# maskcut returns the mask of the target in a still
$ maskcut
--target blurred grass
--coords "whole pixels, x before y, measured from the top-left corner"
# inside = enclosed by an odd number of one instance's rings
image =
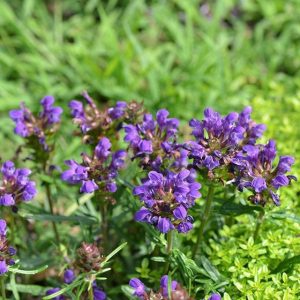
[[[128,1],[57,1],[15,0],[10,3],[6,1],[0,1],[0,63],[1,67],[0,82],[0,111],[4,112],[18,104],[21,99],[31,104],[36,103],[44,95],[50,93],[56,96],[61,103],[65,103],[86,89],[96,98],[103,102],[109,99],[143,99],[150,109],[165,106],[182,118],[187,119],[208,105],[224,110],[240,107],[257,95],[268,96],[271,81],[283,82],[287,94],[294,94],[300,86],[299,73],[300,1],[231,1],[227,0],[219,1],[144,1],[140,0]]]

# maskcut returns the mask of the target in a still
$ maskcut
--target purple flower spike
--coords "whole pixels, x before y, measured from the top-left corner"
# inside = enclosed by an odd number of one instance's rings
[[[142,300],[145,299],[145,287],[143,283],[137,278],[134,278],[130,280],[129,284],[134,290],[133,295],[137,297]]]
[[[290,156],[281,156],[278,165],[274,167],[274,162],[276,155],[276,146],[274,141],[270,140],[266,145],[255,145],[257,146],[250,145],[244,146],[242,151],[236,155],[232,162],[235,166],[237,175],[236,184],[241,191],[245,188],[250,190],[254,193],[249,198],[253,203],[258,204],[265,205],[270,198],[275,205],[280,205],[280,200],[278,194],[275,192],[281,187],[289,185],[295,177],[291,175],[285,175],[286,172],[290,171],[291,167],[294,162],[294,158]]]
[[[144,206],[135,214],[135,220],[141,222],[146,222],[156,227],[160,232],[165,233],[171,230],[176,229],[178,232],[185,233],[192,229],[192,218],[187,214],[188,209],[194,205],[196,199],[202,195],[199,192],[201,185],[195,181],[194,173],[192,170],[182,169],[179,173],[175,173],[168,171],[165,175],[161,173],[154,171],[149,172],[148,178],[143,181],[143,184],[134,188],[133,194],[139,197]]]
[[[61,107],[54,107],[53,105],[55,101],[52,96],[46,96],[41,100],[42,112],[38,116],[34,116],[30,110],[22,103],[19,110],[14,110],[10,111],[10,117],[15,123],[15,127],[14,132],[18,135],[24,138],[31,137],[35,137],[39,143],[43,146],[43,150],[48,151],[50,150],[50,148],[46,141],[47,136],[52,133],[57,129],[57,124],[60,123],[61,115],[63,111]]]
[[[116,192],[117,188],[115,180],[118,174],[118,172],[125,164],[126,151],[121,150],[111,153],[111,144],[108,138],[102,137],[96,147],[92,157],[82,153],[83,162],[80,164],[73,160],[65,161],[65,164],[70,168],[61,174],[61,179],[71,184],[81,184],[80,192],[84,193],[91,193],[99,190],[111,193]]]
[[[32,200],[35,196],[37,192],[35,182],[30,181],[29,177],[31,173],[31,171],[27,169],[16,169],[14,163],[10,161],[5,161],[1,167],[2,179],[2,186],[0,183],[0,205],[7,206],[14,206],[22,201],[26,202]]]

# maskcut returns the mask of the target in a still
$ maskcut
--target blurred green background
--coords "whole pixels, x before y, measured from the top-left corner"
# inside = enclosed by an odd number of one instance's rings
[[[64,108],[68,117],[67,102],[74,98],[79,98],[82,91],[87,90],[93,98],[104,104],[112,103],[118,99],[144,101],[150,111],[165,107],[175,116],[185,121],[193,117],[201,118],[203,107],[210,106],[225,113],[231,110],[240,109],[245,105],[252,105],[257,122],[266,122],[268,126],[267,136],[287,142],[284,146],[294,154],[299,150],[300,84],[300,1],[262,0],[180,1],[145,1],[141,0],[123,1],[75,0],[53,1],[23,0],[6,1],[0,0],[0,138],[6,141],[1,157],[8,158],[16,138],[11,133],[13,125],[7,118],[8,110],[18,106],[20,101],[24,101],[32,109],[38,109],[39,100],[46,94],[52,94]],[[64,131],[70,133],[72,124],[66,121]]]

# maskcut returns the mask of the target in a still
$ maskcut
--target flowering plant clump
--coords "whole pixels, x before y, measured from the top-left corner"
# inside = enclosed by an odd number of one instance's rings
[[[25,202],[32,200],[37,193],[36,186],[35,182],[30,180],[29,176],[32,172],[28,169],[21,169],[15,168],[15,164],[11,161],[7,161],[3,163],[1,168],[2,180],[0,188],[0,205],[7,206],[13,206],[16,210],[16,205],[20,202],[24,201]]]
[[[129,143],[129,146],[133,153],[133,159],[139,158],[141,166],[145,168],[152,168],[158,170],[164,162],[167,162],[167,158],[173,158],[179,156],[180,158],[180,151],[178,151],[177,142],[176,144],[179,121],[175,118],[168,118],[169,113],[166,109],[162,109],[157,112],[156,121],[151,114],[145,114],[142,122],[135,125],[125,125],[124,128],[126,134],[124,140]]]
[[[160,232],[165,233],[175,228],[178,232],[186,233],[193,228],[193,218],[188,215],[188,209],[195,205],[195,199],[199,198],[201,194],[199,192],[201,185],[195,181],[195,174],[192,170],[182,169],[179,173],[167,172],[165,176],[161,173],[154,171],[149,172],[148,179],[144,180],[142,185],[135,187],[133,193],[138,196],[145,206],[142,207],[135,215],[135,220],[149,223],[157,227]]]
[[[290,184],[292,180],[296,180],[295,176],[285,174],[290,171],[291,167],[294,163],[294,158],[290,156],[281,156],[276,167],[273,163],[276,156],[276,146],[274,141],[270,140],[266,145],[247,145],[243,147],[243,151],[232,161],[237,167],[239,176],[237,180],[237,184],[240,191],[241,191],[245,188],[250,190],[254,193],[249,198],[253,203],[258,204],[265,205],[270,198],[273,201],[275,205],[280,205],[279,195],[276,193],[279,188]]]
[[[195,137],[195,141],[188,142],[187,146],[190,151],[190,156],[193,160],[193,166],[198,169],[205,170],[210,178],[224,179],[225,172],[221,172],[222,168],[227,167],[235,156],[241,149],[245,145],[253,145],[256,141],[263,133],[265,129],[265,125],[256,123],[250,119],[251,107],[246,107],[240,114],[233,112],[224,117],[223,117],[217,112],[209,108],[204,111],[204,120],[200,121],[193,119],[189,122],[193,130],[191,134]]]
[[[124,159],[126,156],[126,151],[121,150],[111,153],[111,144],[108,138],[103,137],[99,142],[95,149],[92,157],[82,153],[82,165],[73,160],[69,160],[64,163],[71,168],[70,169],[62,173],[61,179],[71,184],[81,184],[80,191],[84,193],[91,193],[97,190],[113,193],[117,190],[115,179],[118,174],[118,170],[123,167],[125,162]]]
[[[130,279],[129,285],[134,289],[133,295],[142,300],[149,300],[153,299],[162,300],[192,300],[187,291],[176,281],[171,281],[169,287],[169,280],[167,275],[164,275],[160,281],[160,290],[156,293],[151,290],[148,290],[144,284],[137,278]]]
[[[17,110],[11,110],[10,115],[11,119],[15,122],[16,126],[15,129],[15,133],[20,136],[28,139],[28,144],[31,144],[35,146],[37,141],[42,147],[46,151],[50,151],[51,147],[47,143],[47,137],[53,134],[57,129],[57,125],[60,121],[60,118],[63,111],[61,107],[54,107],[53,105],[55,101],[52,96],[45,96],[40,102],[42,106],[43,110],[38,116],[34,116],[32,112],[27,108],[24,103],[21,103],[21,109]]]
[[[2,275],[8,271],[8,266],[15,265],[15,261],[11,258],[16,254],[16,249],[9,245],[6,235],[7,231],[7,225],[5,220],[1,219],[0,220],[0,275]]]
[[[223,117],[211,108],[205,109],[203,120],[193,119],[188,123],[192,129],[190,137],[180,132],[179,119],[169,117],[169,111],[160,108],[155,117],[144,109],[143,105],[134,101],[129,103],[118,101],[115,106],[103,109],[85,92],[86,105],[74,99],[69,104],[73,120],[81,129],[80,138],[64,136],[58,146],[54,148],[55,140],[48,139],[58,128],[62,112],[61,107],[54,107],[54,97],[46,96],[41,102],[43,111],[35,117],[25,105],[21,103],[21,109],[11,111],[10,116],[16,122],[15,133],[27,139],[25,143],[39,155],[22,159],[18,156],[2,163],[0,170],[2,178],[0,186],[0,207],[4,215],[0,222],[0,269],[2,298],[6,299],[5,291],[15,299],[22,299],[18,294],[31,292],[35,298],[43,294],[43,300],[83,299],[88,300],[123,299],[125,294],[129,299],[154,300],[184,300],[201,299],[212,300],[231,299],[226,290],[240,296],[241,284],[223,275],[239,268],[252,268],[246,260],[239,260],[240,253],[234,250],[235,244],[252,256],[266,254],[259,247],[259,232],[266,221],[277,225],[283,218],[298,219],[291,212],[278,217],[281,211],[266,210],[264,206],[270,202],[280,206],[278,189],[291,184],[296,177],[288,174],[295,160],[292,156],[280,156],[277,163],[275,142],[271,140],[265,145],[258,142],[267,127],[263,124],[258,124],[251,119],[251,108],[247,107],[240,113],[233,112]],[[280,270],[292,267],[300,258],[289,256],[282,262],[285,253],[298,253],[295,245],[291,242],[292,252],[283,249],[283,254],[270,252],[273,266],[268,271],[262,270],[256,271],[258,280],[262,274],[272,274]],[[247,214],[251,230],[238,232],[237,235],[248,239],[247,245],[222,237],[222,231],[236,228],[241,214]],[[217,268],[228,262],[222,254],[222,246],[228,242],[233,248],[234,266],[224,268],[221,273]],[[68,141],[81,155],[81,161],[66,159],[67,170],[61,171],[62,162],[68,154]],[[36,183],[29,178],[34,169],[38,185],[44,187],[34,205],[21,205],[37,195]],[[161,280],[159,289],[149,289],[139,278],[153,284]],[[17,245],[20,264],[12,259],[16,252],[9,244]],[[44,263],[33,270],[21,270],[22,263],[32,267]],[[14,167],[29,162],[30,169]],[[64,183],[81,186],[77,189],[72,189]],[[171,276],[179,279],[183,284],[170,280]],[[217,258],[212,262],[215,248],[218,252]],[[23,285],[23,274],[36,276],[26,278]],[[6,237],[6,222],[11,230]],[[5,282],[10,275],[9,291]],[[31,250],[29,255],[26,250],[25,243]],[[257,283],[247,282],[251,288]],[[123,150],[125,141],[128,145],[127,150]],[[48,232],[49,223],[54,232]],[[239,275],[238,280],[249,277]],[[111,277],[103,274],[112,271]],[[137,210],[137,198],[141,204]],[[244,290],[241,299],[248,294]],[[243,200],[248,197],[250,204]],[[119,253],[125,246],[127,250]],[[4,207],[11,206],[12,210]]]
[[[92,98],[87,94],[89,93],[85,92],[83,94],[87,104],[86,106],[81,102],[77,100],[73,100],[69,103],[69,107],[73,118],[73,122],[79,126],[83,134],[83,138],[86,143],[96,144],[99,139],[110,134],[116,135],[117,131],[122,127],[122,122],[130,121],[134,122],[138,117],[140,113],[142,107],[137,102],[133,101],[131,103],[127,103],[123,101],[118,101],[115,106],[104,110],[99,109]]]

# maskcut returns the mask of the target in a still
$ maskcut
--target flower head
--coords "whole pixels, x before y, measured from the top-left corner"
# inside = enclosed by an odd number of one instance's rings
[[[190,152],[190,156],[193,160],[193,165],[198,169],[207,170],[210,176],[214,176],[214,172],[216,169],[228,166],[238,151],[245,145],[254,144],[259,137],[261,136],[265,129],[265,125],[256,123],[250,119],[251,107],[246,107],[240,114],[233,112],[224,117],[210,108],[205,109],[204,114],[204,119],[201,121],[194,119],[190,120],[190,125],[193,129],[192,134],[195,138],[195,141],[188,142],[186,146]]]
[[[15,206],[22,201],[26,202],[32,200],[37,193],[36,188],[35,182],[30,180],[29,176],[32,172],[28,169],[21,169],[15,168],[14,162],[9,161],[5,161],[2,165],[0,172],[2,175],[2,181],[0,187],[0,205],[7,206]]]
[[[258,204],[265,205],[269,198],[276,204],[274,205],[280,205],[280,200],[277,191],[282,187],[290,184],[291,180],[295,180],[297,177],[285,174],[290,171],[291,167],[294,163],[294,158],[290,156],[280,156],[277,166],[274,165],[274,161],[276,157],[276,143],[271,139],[266,145],[245,145],[242,150],[232,161],[235,165],[237,170],[238,176],[236,183],[241,192],[244,188],[250,190],[253,194],[249,198],[253,203]]]
[[[134,216],[137,221],[150,223],[156,227],[160,232],[165,233],[175,228],[178,232],[184,233],[192,229],[193,225],[192,224],[193,220],[191,216],[188,215],[188,209],[194,205],[195,199],[201,196],[199,192],[201,185],[195,181],[195,174],[193,170],[182,169],[179,173],[176,173],[169,171],[165,175],[161,173],[154,171],[149,172],[148,178],[143,181],[142,185],[135,187],[134,194],[138,196],[144,205]]]
[[[134,102],[127,103],[123,101],[118,101],[114,107],[107,108],[102,110],[98,108],[96,104],[93,99],[89,96],[87,92],[84,92],[83,95],[86,101],[86,105],[79,101],[75,100],[70,101],[69,106],[74,123],[80,127],[81,131],[84,135],[84,141],[92,144],[96,144],[101,137],[105,136],[109,136],[116,133],[121,127],[122,122],[127,121],[133,121],[140,115],[141,107],[138,103]]]
[[[101,263],[104,259],[101,249],[98,248],[95,244],[83,243],[82,243],[80,248],[77,251],[77,256],[76,265],[81,271],[88,272],[93,270],[95,271],[99,271],[101,267]]]
[[[40,145],[42,145],[44,150],[48,151],[50,150],[49,146],[46,141],[47,136],[51,134],[57,129],[57,125],[60,121],[61,115],[63,111],[61,107],[57,107],[53,106],[55,99],[51,96],[45,96],[41,101],[42,108],[42,112],[38,116],[34,116],[32,112],[26,107],[24,103],[21,103],[19,110],[14,110],[10,111],[10,118],[14,121],[16,126],[14,130],[16,134],[26,139],[34,145],[34,141],[32,139],[37,140]]]
[[[92,157],[82,153],[83,162],[80,164],[73,160],[69,160],[65,162],[69,169],[61,174],[61,179],[71,184],[81,184],[80,191],[84,193],[91,193],[97,190],[112,193],[118,190],[114,179],[118,176],[118,171],[123,167],[125,163],[126,151],[122,150],[119,150],[115,152],[111,152],[111,144],[108,138],[104,137],[98,142]]]

